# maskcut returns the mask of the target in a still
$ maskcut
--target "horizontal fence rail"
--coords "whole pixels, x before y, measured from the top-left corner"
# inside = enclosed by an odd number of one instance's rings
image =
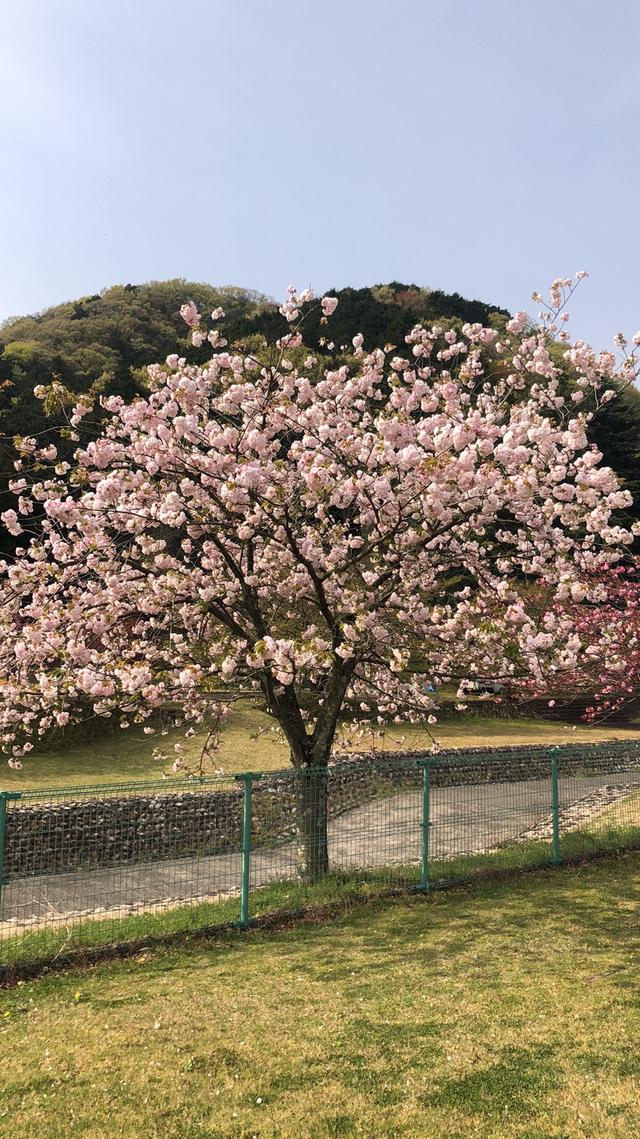
[[[486,749],[443,754],[410,753],[341,759],[323,768],[59,789],[0,792],[0,968],[9,971],[18,963],[45,962],[82,948],[99,948],[233,923],[246,926],[255,915],[294,908],[306,901],[406,889],[422,891],[496,870],[514,870],[640,846],[640,740],[587,745]]]

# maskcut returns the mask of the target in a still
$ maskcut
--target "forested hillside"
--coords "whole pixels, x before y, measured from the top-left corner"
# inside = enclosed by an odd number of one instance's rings
[[[184,301],[193,300],[204,312],[220,305],[225,309],[224,334],[231,343],[250,343],[255,335],[277,336],[287,328],[275,302],[256,291],[176,280],[113,287],[98,294],[61,304],[36,315],[9,319],[0,329],[0,509],[13,505],[13,497],[4,489],[12,471],[12,436],[34,434],[54,426],[32,391],[37,384],[49,384],[54,376],[72,391],[83,392],[96,383],[105,391],[129,397],[144,390],[147,363],[163,361],[169,353],[183,349],[193,359],[206,359],[207,345],[197,351],[187,345],[186,328],[178,312]],[[320,324],[320,312],[311,312],[304,323],[304,342],[322,352],[328,335],[337,347],[349,342],[355,327],[364,334],[366,346],[402,345],[405,334],[418,321],[450,320],[502,324],[510,314],[497,306],[417,286],[394,282],[365,288],[329,290],[341,300],[328,328]],[[634,388],[603,409],[590,433],[636,499],[635,516],[640,517],[640,479],[637,472],[640,434],[640,394]]]
[[[128,396],[143,389],[145,365],[162,360],[178,346],[187,347],[186,327],[178,311],[184,302],[191,299],[204,311],[221,305],[225,312],[225,334],[231,343],[258,334],[279,334],[287,329],[275,302],[257,292],[237,288],[212,286],[178,279],[141,285],[116,286],[95,295],[58,305],[37,315],[10,319],[0,329],[0,381],[3,385],[2,431],[27,433],[32,416],[36,424],[42,415],[42,405],[32,396],[35,384],[48,383],[55,374],[70,389],[81,392],[99,379],[107,390]],[[381,346],[388,342],[402,344],[404,335],[418,319],[431,321],[441,317],[486,322],[494,315],[508,316],[507,311],[475,300],[397,283],[369,288],[336,290],[341,302],[331,322],[331,338],[337,343],[352,336],[354,327],[361,330],[369,346]],[[320,327],[320,313],[310,313],[303,332],[308,345],[317,347],[326,330]]]

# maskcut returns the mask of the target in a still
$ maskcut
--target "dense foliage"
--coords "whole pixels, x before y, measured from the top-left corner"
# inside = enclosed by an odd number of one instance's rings
[[[582,703],[587,696],[583,718],[592,723],[612,718],[626,706],[635,708],[640,690],[640,560],[636,558],[619,565],[603,567],[586,575],[583,588],[559,597],[551,584],[534,591],[527,599],[528,609],[552,615],[554,619],[570,624],[581,642],[582,650],[571,667],[554,675],[552,687],[541,687],[531,679],[517,687],[524,691],[549,698],[549,706],[565,710],[577,700]]]

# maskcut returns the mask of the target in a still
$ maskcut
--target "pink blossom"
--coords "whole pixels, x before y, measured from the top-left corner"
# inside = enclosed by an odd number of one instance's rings
[[[201,319],[194,301],[190,301],[190,302],[183,304],[180,309],[180,314],[182,318],[189,327],[194,328],[199,324]]]
[[[22,533],[23,529],[18,520],[18,516],[15,510],[9,509],[0,514],[0,518],[10,534],[16,536]]]
[[[328,296],[322,298],[321,303],[322,311],[325,317],[330,317],[338,306],[338,298]]]
[[[507,328],[511,333],[520,334],[526,326],[528,321],[528,317],[527,313],[523,311],[519,311],[515,315],[507,324]]]

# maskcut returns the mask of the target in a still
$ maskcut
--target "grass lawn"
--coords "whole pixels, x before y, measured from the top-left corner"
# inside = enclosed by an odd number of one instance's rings
[[[0,1135],[54,1139],[70,1136],[177,1139],[323,1139],[339,1135],[389,1139],[630,1139],[640,1133],[640,853],[618,859],[432,895],[369,902],[327,922],[299,924],[286,930],[233,933],[199,946],[142,952],[137,958],[37,980],[0,993],[0,1056],[4,1087],[0,1105]]]
[[[143,735],[140,729],[128,729],[82,745],[64,746],[25,758],[23,770],[16,773],[5,767],[0,778],[0,789],[76,786],[162,777],[163,764],[153,758],[152,753],[157,744],[172,746],[177,741],[183,741],[186,758],[195,764],[200,751],[201,737],[187,742],[180,732],[170,733],[167,737]],[[521,720],[517,721],[461,716],[459,720],[442,722],[434,727],[434,737],[445,747],[471,747],[495,744],[560,743],[596,742],[608,739],[640,738],[640,731],[618,730],[614,727],[572,729],[560,723]],[[223,745],[216,758],[216,764],[225,774],[246,770],[274,770],[289,766],[288,746],[273,732],[274,720],[249,701],[240,701],[234,708],[223,734]],[[429,747],[431,740],[424,728],[407,725],[391,732],[375,744],[380,750]]]

